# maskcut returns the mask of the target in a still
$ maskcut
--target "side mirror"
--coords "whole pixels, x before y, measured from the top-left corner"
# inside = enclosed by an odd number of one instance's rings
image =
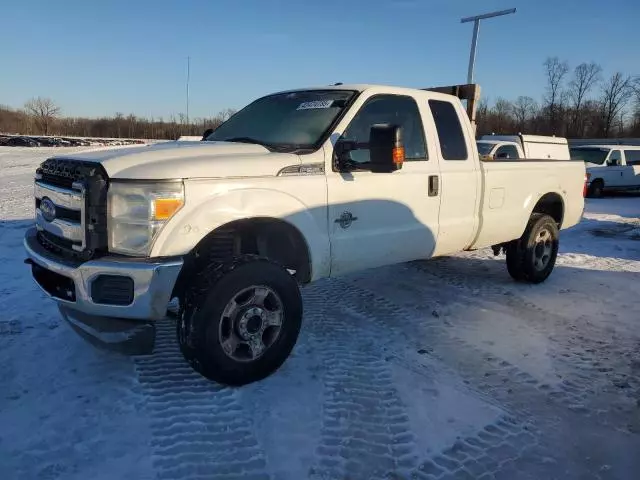
[[[607,166],[618,166],[620,165],[620,161],[616,159],[612,160],[608,160],[607,162]]]
[[[402,129],[399,125],[383,124],[378,124],[371,127],[369,136],[370,166],[371,171],[377,173],[389,173],[401,169],[405,158],[405,153],[402,138]]]
[[[510,158],[508,153],[504,152],[496,155],[496,158],[499,159],[506,159]]]
[[[201,140],[204,141],[212,132],[213,134],[214,129],[210,128],[206,130],[204,132]]]

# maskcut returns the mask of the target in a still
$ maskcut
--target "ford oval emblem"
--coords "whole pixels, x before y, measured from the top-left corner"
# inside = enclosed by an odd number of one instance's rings
[[[40,203],[40,209],[42,213],[43,218],[48,222],[52,222],[56,217],[56,208],[54,203],[48,198],[44,197]]]

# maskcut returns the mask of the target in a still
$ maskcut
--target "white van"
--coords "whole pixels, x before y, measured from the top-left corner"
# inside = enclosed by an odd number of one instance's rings
[[[640,146],[618,145],[582,145],[570,147],[571,158],[575,160],[581,160],[585,162],[587,169],[587,194],[591,197],[600,197],[607,191],[635,190],[640,188]]]
[[[491,135],[484,135],[476,142],[480,154],[483,160],[527,159],[526,158],[540,159],[569,160],[570,156],[567,138],[551,136],[525,135],[521,134],[515,135]]]

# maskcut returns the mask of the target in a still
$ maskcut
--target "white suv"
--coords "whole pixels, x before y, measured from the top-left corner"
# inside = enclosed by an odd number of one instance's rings
[[[581,160],[586,162],[588,182],[588,197],[600,197],[607,191],[635,190],[640,188],[640,146],[614,145],[583,145],[570,148],[571,158],[575,160]]]

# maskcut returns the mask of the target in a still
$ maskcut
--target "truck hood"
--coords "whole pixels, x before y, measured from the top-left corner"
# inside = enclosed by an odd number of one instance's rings
[[[262,146],[253,144],[224,142],[183,142],[171,141],[148,146],[84,152],[63,156],[66,158],[101,163],[111,179],[119,179],[158,180],[180,178],[212,178],[274,176],[284,167],[302,163],[297,155],[288,153],[274,153]]]

